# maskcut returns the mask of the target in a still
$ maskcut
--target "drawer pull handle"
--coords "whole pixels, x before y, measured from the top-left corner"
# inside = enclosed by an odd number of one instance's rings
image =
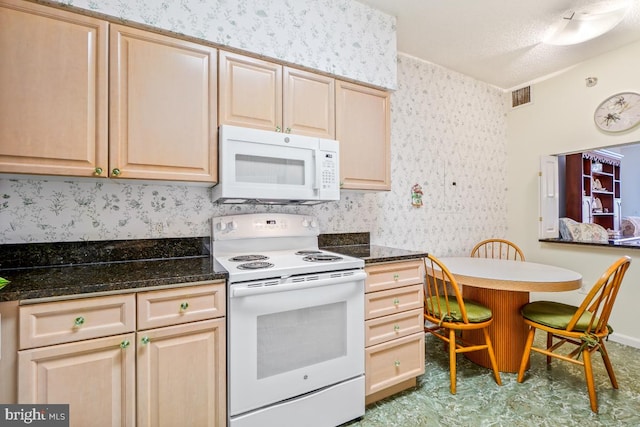
[[[123,340],[120,344],[120,348],[123,349],[125,349],[129,347],[130,343],[131,342],[127,340]]]
[[[76,318],[75,317],[74,324],[77,327],[79,327],[83,325],[85,321],[84,317],[80,316]]]
[[[400,362],[401,361],[397,360],[394,362],[394,366],[396,367],[400,367]]]
[[[400,275],[396,273],[396,274],[393,275],[393,279],[396,281],[398,281],[400,277]]]
[[[145,345],[149,343],[150,341],[149,337],[147,336],[143,336],[141,339],[141,343]]]
[[[183,302],[182,304],[181,302],[180,309],[181,311],[185,311],[187,310],[189,306],[188,302]]]
[[[394,298],[393,303],[393,304],[397,306],[398,304],[399,306],[400,300],[398,298]]]
[[[400,326],[398,325],[394,325],[394,331],[398,332],[400,330]]]

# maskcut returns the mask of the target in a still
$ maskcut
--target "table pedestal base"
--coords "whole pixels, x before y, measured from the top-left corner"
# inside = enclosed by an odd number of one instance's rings
[[[492,310],[493,316],[493,322],[488,330],[493,345],[499,372],[518,372],[527,337],[528,329],[520,313],[521,307],[529,302],[529,292],[524,292],[490,289],[468,286],[463,286],[463,295],[465,299],[473,300],[486,306]],[[490,360],[487,351],[477,351],[464,354],[468,359],[481,366],[491,369]],[[484,338],[481,330],[463,332],[463,339],[473,343],[484,343]]]

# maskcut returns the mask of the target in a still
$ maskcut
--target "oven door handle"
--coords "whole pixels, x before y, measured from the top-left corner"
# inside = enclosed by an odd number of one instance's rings
[[[231,288],[230,297],[235,298],[273,293],[279,292],[300,290],[318,287],[329,286],[347,282],[362,281],[366,278],[367,274],[363,271],[359,271],[348,275],[313,281],[294,283],[284,283],[275,285],[254,287],[243,287]]]

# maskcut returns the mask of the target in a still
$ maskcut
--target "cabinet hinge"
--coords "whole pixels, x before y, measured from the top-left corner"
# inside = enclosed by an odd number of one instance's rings
[[[539,171],[538,174],[539,177],[543,176],[542,175],[542,171]]]

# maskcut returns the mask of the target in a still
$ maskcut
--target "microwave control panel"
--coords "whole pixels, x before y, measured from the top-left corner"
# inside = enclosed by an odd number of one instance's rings
[[[325,152],[322,155],[323,157],[321,165],[321,188],[326,189],[330,189],[335,188],[337,182],[338,176],[336,157],[337,157],[335,153]]]

